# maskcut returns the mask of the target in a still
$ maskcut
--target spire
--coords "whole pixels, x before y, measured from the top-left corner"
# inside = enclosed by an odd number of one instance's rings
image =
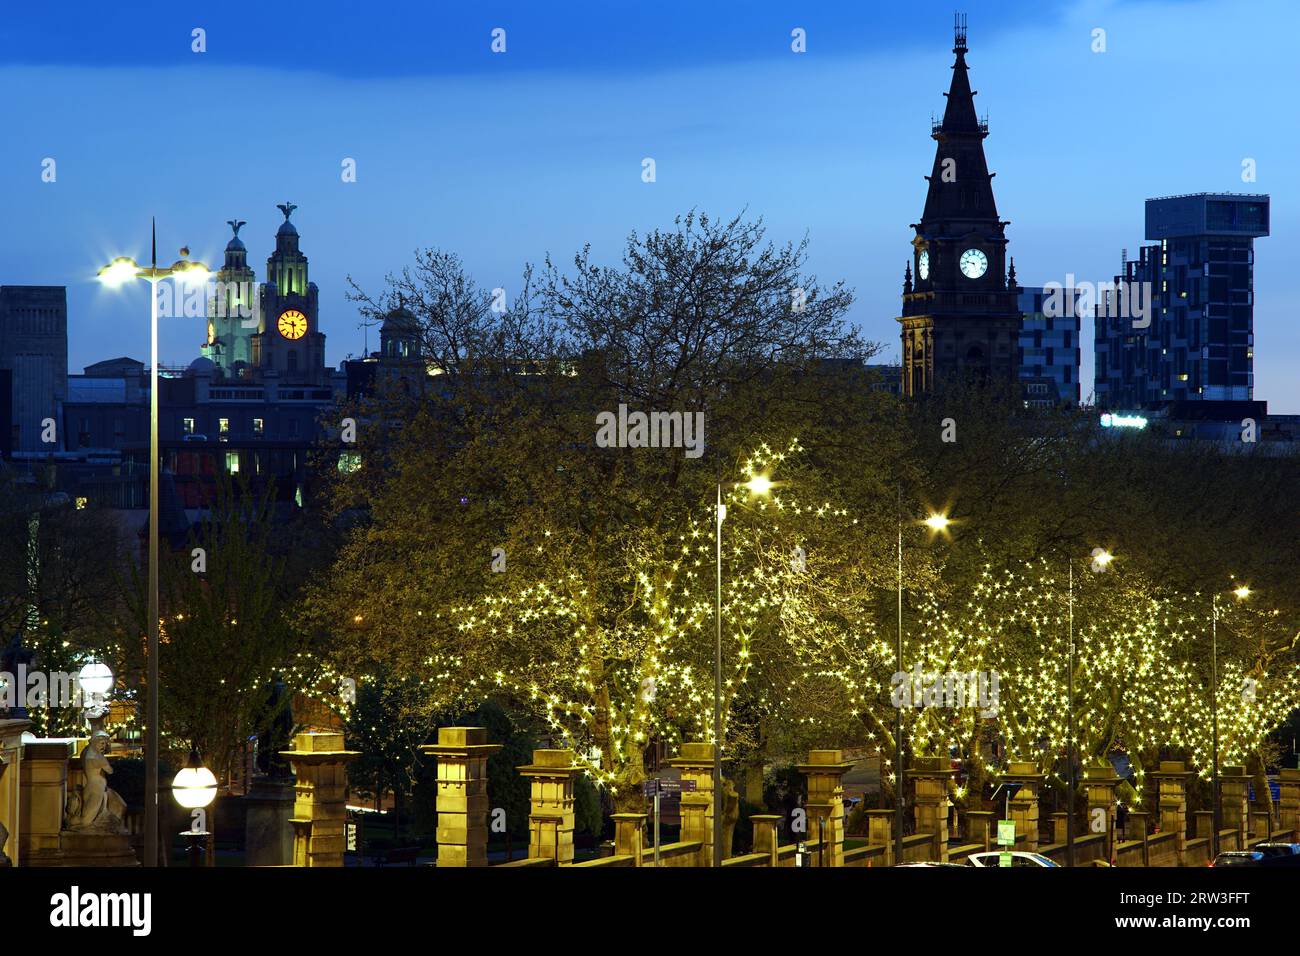
[[[987,124],[977,117],[965,56],[967,52],[965,15],[957,14],[955,24],[954,61],[950,87],[942,121],[932,123],[932,136],[937,145],[923,216],[923,224],[944,221],[997,220],[997,211],[982,143],[988,134]]]
[[[1010,257],[1010,261],[1009,270],[1007,279],[1008,283],[1008,287],[1013,289],[1017,287],[1016,280],[1016,275],[1014,263],[1014,257]]]
[[[913,290],[912,276],[909,262],[905,266],[905,272],[903,289],[904,295],[911,293]]]
[[[965,55],[968,49],[966,38],[966,18],[964,14],[955,14],[955,40],[953,51],[956,57],[950,89],[946,95],[947,102],[941,128],[946,133],[971,133],[981,131],[973,100],[975,93],[971,89]],[[982,131],[987,132],[986,125]]]

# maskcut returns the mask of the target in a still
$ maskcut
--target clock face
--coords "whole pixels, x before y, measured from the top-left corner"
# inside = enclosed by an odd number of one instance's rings
[[[929,273],[929,255],[928,250],[922,250],[919,256],[918,263],[918,275],[923,280],[928,279]]]
[[[277,324],[277,329],[284,338],[291,340],[296,340],[302,337],[307,331],[307,317],[298,310],[288,309],[280,315]]]
[[[960,269],[965,276],[970,279],[979,279],[988,269],[988,258],[981,250],[972,248],[962,253],[959,262]]]

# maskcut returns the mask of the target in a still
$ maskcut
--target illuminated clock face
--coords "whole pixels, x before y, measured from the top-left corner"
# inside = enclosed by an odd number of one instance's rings
[[[298,310],[289,309],[280,315],[277,324],[278,330],[283,337],[290,340],[296,340],[302,337],[307,331],[307,317]]]
[[[929,273],[929,255],[928,250],[922,250],[919,256],[918,263],[918,275],[923,280],[928,279]]]
[[[984,252],[973,248],[962,253],[959,262],[960,269],[965,276],[970,279],[977,279],[984,275],[988,267],[988,259]]]

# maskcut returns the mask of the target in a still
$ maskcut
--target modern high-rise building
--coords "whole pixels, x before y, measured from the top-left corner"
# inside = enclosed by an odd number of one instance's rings
[[[1203,193],[1146,200],[1146,238],[1157,243],[1142,247],[1138,258],[1125,261],[1112,293],[1098,298],[1095,328],[1095,390],[1097,406],[1103,410],[1152,408],[1185,401],[1247,402],[1253,400],[1253,241],[1269,234],[1269,196],[1249,194]]]
[[[1019,290],[1019,305],[1022,315],[1019,343],[1019,377],[1025,402],[1032,407],[1047,407],[1057,405],[1077,406],[1080,400],[1079,370],[1081,359],[1081,349],[1079,339],[1081,318],[1077,313],[1078,289],[1026,287]]]
[[[1014,275],[1007,270],[1005,222],[999,218],[983,147],[989,124],[977,116],[965,58],[967,48],[964,17],[959,17],[953,51],[956,57],[943,119],[932,124],[932,136],[937,145],[921,222],[914,224],[912,259],[905,268],[901,322],[903,395],[914,396],[934,391],[946,381],[956,379],[1013,387],[1018,379],[1018,338],[1021,325]]]
[[[0,368],[12,372],[11,412],[9,424],[12,451],[24,453],[59,451],[63,446],[63,435],[46,427],[46,421],[57,422],[61,415],[61,405],[66,396],[67,378],[67,307],[65,286],[0,286]],[[55,441],[43,441],[46,436],[53,437]]]

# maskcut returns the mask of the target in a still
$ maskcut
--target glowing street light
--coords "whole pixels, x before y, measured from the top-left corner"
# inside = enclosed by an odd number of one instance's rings
[[[144,866],[158,866],[158,795],[159,719],[158,702],[159,678],[159,515],[160,464],[158,394],[158,310],[156,283],[170,278],[188,284],[203,283],[211,274],[203,263],[187,259],[188,248],[181,248],[181,258],[168,267],[159,267],[157,263],[156,227],[151,221],[151,260],[148,266],[139,265],[129,257],[116,257],[98,272],[98,279],[108,287],[120,287],[132,279],[141,279],[150,283],[151,320],[150,411],[150,477],[148,563],[148,624],[145,756],[146,767],[144,841]]]
[[[195,811],[196,825],[181,835],[187,839],[187,853],[191,867],[202,866],[203,842],[209,835],[206,822],[206,808],[211,805],[217,794],[217,781],[212,772],[203,765],[198,749],[193,747],[187,765],[178,772],[173,781],[172,790],[176,802],[186,810]]]
[[[928,528],[935,532],[944,532],[952,523],[948,516],[941,513],[932,513],[923,522]]]

